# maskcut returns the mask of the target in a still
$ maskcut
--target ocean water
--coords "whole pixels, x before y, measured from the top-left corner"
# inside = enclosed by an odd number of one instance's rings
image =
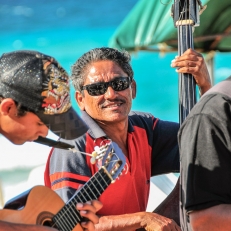
[[[51,1],[17,0],[0,0],[0,54],[11,51],[21,49],[28,49],[37,50],[55,57],[70,74],[71,65],[85,52],[93,48],[98,47],[107,46],[110,38],[123,20],[138,0],[125,0],[121,1],[107,0],[71,0],[65,1],[59,0]],[[176,53],[166,54],[162,56],[158,53],[140,52],[132,55],[132,63],[138,88],[138,93],[136,99],[134,100],[132,109],[154,113],[155,116],[164,120],[178,121],[178,77],[174,69],[170,67],[171,60],[175,58]],[[45,164],[50,148],[33,143],[17,146],[13,145],[0,135],[1,152],[0,153],[0,179],[3,191],[5,201],[25,190],[29,186],[24,182],[27,182],[29,174],[34,167],[41,166]],[[215,84],[231,74],[231,67],[230,63],[231,57],[231,53],[221,54],[217,53],[215,57]],[[78,107],[72,97],[72,102],[78,112]],[[42,176],[33,183],[41,182]],[[72,88],[72,96],[75,90]],[[49,137],[53,137],[52,133]]]

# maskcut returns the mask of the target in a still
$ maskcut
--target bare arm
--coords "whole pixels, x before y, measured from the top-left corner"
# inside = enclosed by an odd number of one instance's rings
[[[223,204],[215,206],[203,210],[197,211],[193,211],[195,212],[190,213],[190,223],[193,229],[193,231],[221,231],[226,231],[231,229],[231,205],[229,204]]]
[[[132,231],[141,228],[143,228],[147,230],[164,231],[168,231],[173,230],[179,231],[181,230],[179,226],[172,220],[154,213],[146,212],[140,212],[138,213],[128,214],[113,216],[104,216],[99,219],[99,224],[95,225],[96,231],[105,231],[109,230],[114,231]]]
[[[175,70],[179,73],[189,73],[193,75],[196,82],[200,90],[201,95],[202,95],[208,90],[212,87],[212,86],[208,70],[204,59],[202,55],[192,49],[187,49],[182,55],[177,57],[173,60],[171,65],[172,67],[176,67],[179,69]]]
[[[24,230],[31,231],[58,231],[55,229],[43,226],[33,225],[28,225],[18,224],[10,223],[2,221],[0,221],[0,230],[9,231],[26,231]]]

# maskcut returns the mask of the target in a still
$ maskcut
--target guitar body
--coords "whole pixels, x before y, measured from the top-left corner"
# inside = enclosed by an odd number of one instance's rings
[[[104,144],[97,150],[98,160],[101,164],[100,169],[86,182],[82,188],[78,190],[66,204],[63,201],[56,193],[49,188],[44,186],[35,186],[30,190],[10,200],[5,206],[3,210],[0,210],[0,220],[12,223],[25,224],[32,224],[53,227],[59,230],[72,231],[84,231],[80,224],[83,219],[78,210],[76,210],[76,204],[80,202],[85,203],[91,200],[98,199],[99,197],[110,184],[116,180],[124,168],[126,161],[125,157],[122,151],[116,143],[109,141]]]
[[[48,226],[52,226],[52,218],[65,204],[61,198],[53,191],[47,187],[43,186],[34,186],[30,191],[27,198],[25,206],[23,209],[19,210],[6,209],[0,210],[0,220],[12,223],[26,224],[30,224]],[[82,227],[78,224],[72,231],[83,231]]]

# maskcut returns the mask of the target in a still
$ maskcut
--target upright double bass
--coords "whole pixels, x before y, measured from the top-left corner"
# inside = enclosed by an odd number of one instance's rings
[[[190,48],[194,49],[193,42],[193,32],[195,27],[199,25],[200,22],[199,17],[199,13],[203,8],[202,4],[200,0],[174,0],[171,11],[175,27],[177,28],[178,32],[178,56],[182,55],[186,50]],[[183,73],[179,73],[179,120],[180,126],[196,103],[196,84],[194,79],[191,74]],[[180,178],[179,178],[176,185],[172,191],[167,197],[154,211],[159,214],[172,219],[180,226],[180,216],[179,199],[181,195],[180,190]]]

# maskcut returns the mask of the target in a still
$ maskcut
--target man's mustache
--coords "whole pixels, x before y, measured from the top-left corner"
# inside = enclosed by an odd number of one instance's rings
[[[110,104],[115,103],[125,103],[127,102],[123,99],[116,98],[116,99],[111,100],[107,100],[100,106],[105,107]]]

